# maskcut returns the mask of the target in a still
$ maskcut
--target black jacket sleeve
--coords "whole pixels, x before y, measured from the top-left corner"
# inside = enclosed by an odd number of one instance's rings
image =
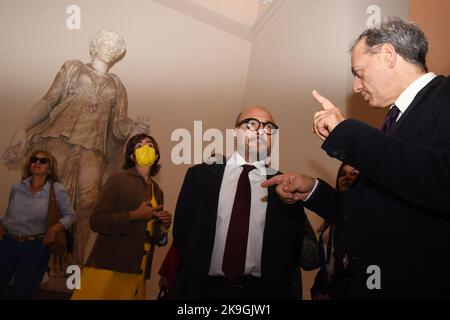
[[[434,131],[434,143],[418,145],[410,143],[407,139],[387,135],[376,129],[364,123],[352,119],[344,121],[335,128],[322,147],[331,157],[336,158],[355,167],[369,179],[376,184],[407,202],[427,208],[433,211],[449,213],[450,203],[450,125],[450,111],[441,115]]]
[[[176,246],[182,256],[183,256],[186,247],[186,243],[188,238],[189,220],[191,207],[192,195],[192,188],[194,188],[193,173],[194,168],[190,168],[187,172],[184,179],[179,195],[176,206],[175,212],[173,232],[174,245]]]
[[[308,200],[304,202],[304,206],[317,214],[327,221],[331,223],[335,223],[339,213],[342,210],[344,210],[345,203],[344,198],[342,193],[338,191],[328,184],[322,180],[318,178],[319,182],[316,188]]]

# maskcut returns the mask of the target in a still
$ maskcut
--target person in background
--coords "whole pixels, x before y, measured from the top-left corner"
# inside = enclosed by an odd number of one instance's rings
[[[337,290],[346,290],[346,283],[345,272],[343,272],[341,264],[335,260],[334,253],[334,249],[336,245],[335,231],[335,225],[328,222],[324,221],[318,229],[319,234],[320,256],[320,269],[315,278],[315,280],[311,289],[311,296],[312,300],[328,300],[337,299]],[[336,180],[336,189],[342,192],[347,191],[356,181],[360,172],[348,164],[342,163],[339,168]]]
[[[160,291],[158,295],[158,299],[169,299],[173,296],[174,286],[174,282],[177,268],[180,260],[179,253],[173,244],[170,247],[158,272],[159,276],[160,274],[159,287]]]
[[[155,244],[161,246],[167,244],[167,234],[173,216],[163,208],[163,194],[157,183],[153,179],[161,169],[159,163],[160,157],[159,148],[154,138],[146,134],[138,134],[130,138],[126,146],[124,170],[112,174],[102,188],[96,205],[90,220],[92,230],[98,234],[91,254],[82,272],[81,281],[81,289],[76,289],[72,296],[72,300],[97,299],[113,300],[117,299],[130,300],[134,299],[139,300],[145,299],[146,280],[150,278],[152,261]]]
[[[9,297],[13,299],[32,299],[37,291],[47,268],[50,257],[48,245],[55,241],[56,234],[70,227],[76,220],[75,212],[63,186],[59,182],[57,174],[57,163],[53,155],[44,150],[35,150],[27,159],[22,171],[22,180],[12,186],[9,197],[9,201],[4,218],[0,222],[0,290],[4,290],[14,275],[14,280]],[[47,223],[47,216],[52,184],[61,220],[48,228]]]

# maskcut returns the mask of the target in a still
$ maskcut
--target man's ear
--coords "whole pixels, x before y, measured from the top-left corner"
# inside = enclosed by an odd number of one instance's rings
[[[383,60],[389,68],[393,69],[397,61],[398,55],[397,51],[396,50],[393,45],[386,43],[382,45],[381,52],[381,53]]]

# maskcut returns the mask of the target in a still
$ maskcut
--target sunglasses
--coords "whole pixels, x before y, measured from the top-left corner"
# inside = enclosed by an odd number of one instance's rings
[[[44,157],[43,158],[35,157],[37,156],[32,156],[30,159],[30,163],[35,163],[39,162],[41,164],[45,165],[49,163],[49,159]]]

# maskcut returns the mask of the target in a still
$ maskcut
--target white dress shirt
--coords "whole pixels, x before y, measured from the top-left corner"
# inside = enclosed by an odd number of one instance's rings
[[[264,228],[265,226],[268,193],[266,188],[261,187],[261,183],[267,179],[267,173],[264,161],[260,161],[250,164],[257,168],[249,172],[249,179],[251,187],[251,205],[246,257],[244,274],[261,277],[261,260]],[[227,161],[224,172],[219,197],[215,237],[210,268],[209,275],[214,276],[224,276],[222,269],[222,265],[228,229],[239,178],[243,169],[242,166],[248,163],[236,151],[231,158]]]
[[[401,112],[396,120],[397,122],[400,118],[406,111],[412,102],[419,92],[435,78],[437,75],[431,72],[423,75],[408,86],[401,94],[394,103]]]

